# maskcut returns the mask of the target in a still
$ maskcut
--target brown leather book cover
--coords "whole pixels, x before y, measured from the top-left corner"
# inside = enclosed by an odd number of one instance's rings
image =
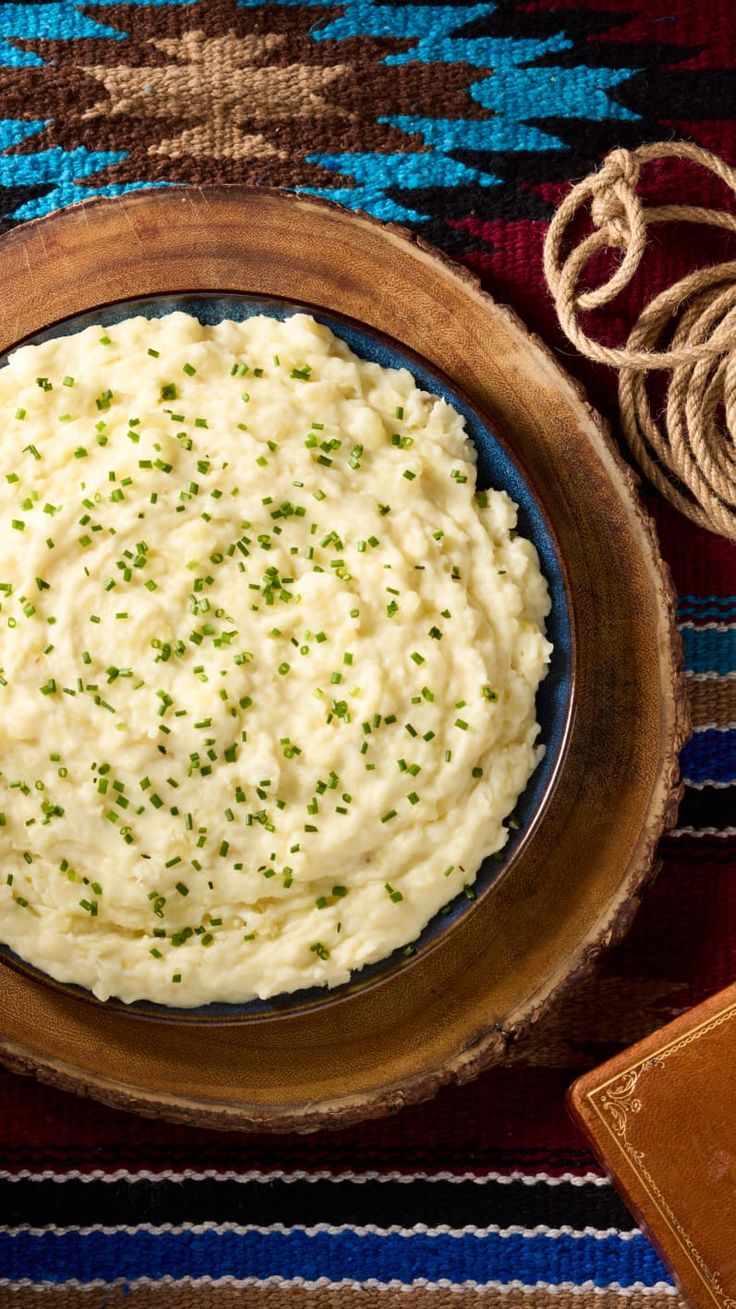
[[[684,1296],[699,1309],[736,1309],[736,985],[731,986],[575,1082],[568,1093],[568,1108],[633,1213],[670,1269]]]

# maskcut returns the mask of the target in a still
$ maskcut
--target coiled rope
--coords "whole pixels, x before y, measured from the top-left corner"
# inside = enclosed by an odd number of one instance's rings
[[[685,222],[736,232],[736,214],[692,205],[644,205],[637,191],[642,166],[665,157],[690,160],[719,177],[736,196],[736,170],[709,151],[684,141],[612,150],[599,170],[576,185],[559,206],[548,230],[544,250],[544,270],[564,333],[585,356],[619,368],[619,402],[623,431],[635,458],[654,486],[693,521],[736,541],[736,260],[696,270],[659,294],[645,307],[622,347],[606,347],[588,336],[579,323],[579,313],[609,304],[628,284],[641,264],[647,245],[647,228],[656,223]],[[608,246],[622,253],[609,280],[591,291],[579,288],[589,260]],[[646,385],[651,370],[668,370],[671,374],[661,418],[654,414]],[[565,255],[569,225],[589,201],[594,231]]]

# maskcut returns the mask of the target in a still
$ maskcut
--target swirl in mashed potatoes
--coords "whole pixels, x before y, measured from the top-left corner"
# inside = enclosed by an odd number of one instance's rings
[[[509,816],[541,756],[534,700],[552,649],[543,632],[549,593],[532,543],[514,534],[516,507],[503,491],[477,492],[474,449],[454,408],[417,388],[410,373],[364,361],[306,314],[206,325],[179,311],[152,321],[140,317],[18,349],[0,372],[0,733],[0,939],[55,979],[88,987],[98,996],[193,1006],[343,983],[352,971],[410,944],[433,915],[473,881],[483,858],[504,848]]]

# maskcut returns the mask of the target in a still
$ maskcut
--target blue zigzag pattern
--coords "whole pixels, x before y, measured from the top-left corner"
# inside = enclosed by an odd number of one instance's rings
[[[35,187],[50,183],[50,187],[42,196],[30,199],[16,208],[11,217],[18,219],[30,219],[44,214],[54,209],[75,203],[94,195],[115,196],[125,192],[162,184],[143,181],[123,184],[84,184],[84,179],[125,158],[125,151],[90,151],[83,147],[72,150],[65,150],[57,147],[28,154],[7,154],[7,150],[41,131],[46,125],[43,121],[21,122],[14,120],[0,120],[0,187]]]
[[[351,179],[344,188],[303,188],[386,220],[422,222],[431,215],[401,203],[389,193],[394,188],[449,187],[467,183],[489,188],[503,179],[460,163],[450,152],[456,149],[495,151],[557,150],[566,148],[559,138],[525,119],[564,118],[631,119],[637,117],[607,94],[637,70],[594,67],[532,67],[535,61],[573,47],[563,30],[546,40],[454,36],[466,25],[493,13],[497,6],[490,3],[470,5],[389,5],[366,0],[349,3],[341,16],[312,31],[313,39],[339,41],[358,36],[389,37],[413,40],[410,50],[386,56],[386,65],[421,63],[465,63],[490,73],[469,87],[470,96],[495,116],[486,120],[450,120],[406,115],[381,118],[402,132],[420,134],[433,153],[389,155],[378,153],[312,154],[307,159]],[[325,0],[308,0],[315,10],[325,7]],[[240,0],[239,7],[254,7],[259,0]],[[276,0],[288,8],[300,0]]]
[[[374,0],[352,0],[338,17],[329,0],[306,0],[316,15],[311,40],[340,42],[355,37],[390,37],[412,42],[408,49],[385,56],[386,65],[462,63],[479,69],[479,79],[469,86],[469,95],[492,115],[483,121],[402,115],[383,118],[401,133],[420,135],[430,153],[412,151],[390,154],[354,151],[307,155],[308,161],[328,168],[346,179],[343,185],[303,189],[385,219],[421,223],[431,217],[420,204],[411,204],[411,191],[473,186],[489,190],[504,179],[458,158],[456,151],[559,151],[567,148],[553,130],[545,131],[544,119],[634,120],[636,116],[610,95],[637,69],[559,65],[549,62],[573,48],[560,15],[560,31],[540,39],[462,35],[467,25],[489,17],[497,9],[493,3],[445,5],[382,4]],[[56,207],[96,194],[114,195],[149,184],[144,180],[110,186],[91,178],[109,165],[126,157],[125,153],[89,151],[81,144],[76,148],[0,155],[0,186],[8,188],[51,185],[46,194],[25,199],[8,217],[16,220],[38,216]],[[0,3],[0,67],[44,66],[41,55],[23,50],[16,42],[36,38],[67,40],[94,38],[125,42],[126,35],[104,23],[104,12],[115,0],[97,0],[84,6],[65,0],[32,5]],[[0,150],[6,152],[41,129],[43,124],[23,124],[0,120]],[[129,0],[137,6],[189,5],[194,8],[204,0]],[[261,0],[239,0],[239,8],[257,8]],[[303,6],[303,0],[275,0],[283,7]]]
[[[44,60],[34,53],[24,51],[12,43],[16,40],[31,39],[76,39],[90,37],[125,40],[124,34],[85,14],[84,9],[101,8],[115,4],[118,0],[94,0],[84,8],[73,0],[57,0],[40,4],[0,4],[0,66],[21,67],[43,66]],[[192,0],[126,0],[126,2],[137,6],[159,7],[165,4],[174,5],[189,4]]]
[[[113,29],[85,16],[81,9],[65,0],[59,2],[31,5],[21,3],[13,4],[0,4],[0,66],[20,67],[43,66],[44,61],[36,54],[24,51],[13,44],[14,39],[40,39],[44,38],[71,39],[90,37],[107,37],[111,39],[124,39]]]

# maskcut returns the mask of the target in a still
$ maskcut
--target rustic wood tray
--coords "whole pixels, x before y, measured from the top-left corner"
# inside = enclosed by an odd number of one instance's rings
[[[635,481],[579,390],[511,312],[479,290],[476,279],[406,233],[315,200],[255,189],[222,186],[157,190],[83,204],[13,230],[0,241],[0,353],[66,317],[128,298],[181,291],[246,292],[304,303],[351,317],[398,340],[440,369],[464,390],[515,450],[539,489],[568,571],[577,649],[575,710],[565,759],[550,803],[518,860],[452,932],[413,966],[336,1005],[224,1027],[153,1022],[75,998],[0,962],[0,1058],[10,1067],[120,1107],[218,1128],[306,1131],[379,1115],[432,1095],[444,1082],[467,1080],[504,1056],[510,1043],[626,929],[652,870],[657,840],[674,815],[679,793],[677,752],[687,737],[688,721],[669,575],[658,554],[655,532],[636,495]]]

